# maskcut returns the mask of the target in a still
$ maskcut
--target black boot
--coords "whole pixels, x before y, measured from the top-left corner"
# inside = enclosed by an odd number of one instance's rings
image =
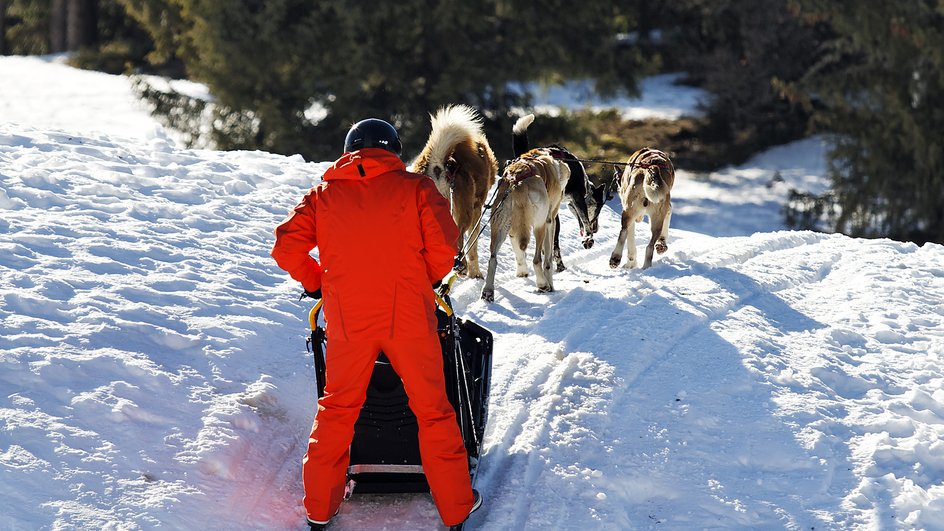
[[[477,490],[473,489],[473,504],[469,512],[469,516],[480,508],[482,504],[483,500],[480,494]],[[468,515],[466,519],[461,523],[454,525],[450,527],[450,531],[461,531],[464,523],[468,520]]]
[[[307,522],[309,526],[309,531],[325,531],[327,528],[330,521],[326,522],[316,521],[309,519],[308,518]]]

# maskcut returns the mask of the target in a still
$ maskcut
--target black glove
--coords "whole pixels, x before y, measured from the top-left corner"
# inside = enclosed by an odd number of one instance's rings
[[[433,291],[439,289],[442,285],[442,281],[440,280],[437,281],[432,284]]]
[[[306,297],[316,300],[322,299],[322,293],[320,288],[313,291],[304,290],[303,293],[300,297],[299,300]]]

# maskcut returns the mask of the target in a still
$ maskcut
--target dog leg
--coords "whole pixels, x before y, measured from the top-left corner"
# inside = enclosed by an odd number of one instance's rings
[[[470,245],[466,256],[468,272],[468,278],[483,278],[479,265],[478,246],[478,242],[477,240],[471,245]],[[469,234],[470,238],[474,237],[474,234]]]
[[[612,268],[616,268],[620,264],[622,257],[623,249],[626,242],[628,232],[632,223],[632,217],[629,212],[624,209],[621,216],[621,228],[614,251],[611,254],[609,265]]]
[[[662,208],[656,214],[654,219],[650,216],[651,234],[651,238],[647,245],[645,260],[643,269],[651,267],[654,251],[658,251],[660,255],[668,250],[666,240],[668,229],[668,223],[671,213],[670,208]]]
[[[636,265],[637,252],[635,240],[635,227],[636,221],[631,219],[628,225],[626,240],[626,254],[627,260],[622,267],[626,269],[633,269]]]
[[[543,267],[543,256],[544,242],[546,230],[543,230],[542,227],[536,224],[533,229],[535,242],[535,248],[532,263],[535,273],[537,290],[540,292],[546,291],[546,274]]]
[[[547,249],[546,241],[551,242],[548,232],[549,223],[542,223],[534,225],[535,250],[532,262],[535,271],[537,290],[540,292],[545,292],[552,291],[549,284],[549,276],[551,273],[551,267],[544,268],[546,263],[550,267],[551,259],[552,249]]]
[[[553,253],[553,257],[556,267],[556,272],[563,272],[566,268],[562,260],[559,241],[560,227],[560,220],[559,215],[555,219],[554,230]]]
[[[659,254],[663,254],[668,250],[666,239],[664,238],[659,238],[655,244],[655,251]]]
[[[592,248],[594,242],[593,235],[595,229],[589,219],[589,215],[588,206],[585,198],[579,196],[571,200],[569,204],[571,210],[577,219],[580,229],[581,237],[581,242],[584,248],[588,249]]]
[[[481,294],[481,299],[490,302],[494,302],[494,279],[497,266],[497,253],[490,256],[484,285]]]
[[[516,261],[516,277],[529,277],[529,269],[526,260],[526,252],[529,242],[529,232],[526,231],[522,234],[516,235],[512,235],[512,245]]]
[[[553,280],[554,266],[552,258],[553,244],[549,232],[554,228],[554,220],[548,220],[543,227],[543,234],[540,235],[543,250],[542,254],[541,267],[544,274],[545,286],[543,290],[540,285],[538,287],[540,292],[554,292]],[[539,236],[536,233],[536,238]]]
[[[456,269],[456,273],[461,276],[466,276],[468,272],[468,261],[467,256],[463,256],[462,261],[457,265]],[[460,227],[457,243],[457,247],[461,250],[464,246],[464,231]]]
[[[662,226],[660,238],[657,242],[655,247],[656,253],[663,254],[668,250],[667,239],[672,211],[671,202],[667,206],[667,211]]]
[[[489,259],[487,273],[485,279],[485,284],[483,287],[480,298],[490,303],[494,301],[494,278],[497,265],[497,254],[492,254]]]
[[[642,265],[642,269],[648,269],[652,264],[652,255],[657,246],[662,249],[658,254],[662,254],[668,247],[665,242],[665,222],[668,217],[667,212],[661,208],[655,214],[655,216],[649,215],[649,228],[652,234],[649,238],[649,242],[646,246],[646,260]]]
[[[642,268],[645,269],[649,268],[651,266],[654,250],[655,245],[658,238],[658,231],[654,230],[649,242],[646,247],[645,260]]]
[[[497,261],[498,253],[504,241],[508,235],[510,227],[510,208],[503,205],[502,207],[493,212],[493,216],[490,223],[490,238],[488,267],[481,295],[481,299],[490,302],[494,302],[494,282],[497,265]]]

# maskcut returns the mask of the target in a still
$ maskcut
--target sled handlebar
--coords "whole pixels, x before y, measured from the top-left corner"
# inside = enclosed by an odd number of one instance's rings
[[[453,311],[450,305],[446,302],[445,297],[450,291],[452,286],[458,277],[455,271],[453,269],[448,275],[438,290],[434,290],[434,296],[438,305],[442,308],[446,315],[451,317],[453,315]]]
[[[318,315],[323,305],[323,299],[319,299],[312,308],[309,313],[309,320],[310,328],[313,332],[318,326],[317,323]]]

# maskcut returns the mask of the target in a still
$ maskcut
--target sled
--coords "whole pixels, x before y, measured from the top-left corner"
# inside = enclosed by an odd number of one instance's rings
[[[356,487],[357,493],[392,493],[429,492],[429,487],[422,469],[419,450],[417,421],[408,405],[408,399],[400,379],[382,351],[376,360],[366,395],[366,399],[355,425],[350,451],[346,497],[351,495]],[[475,323],[455,316],[445,291],[436,295],[437,303],[438,332],[443,356],[445,381],[448,398],[456,412],[456,417],[469,458],[469,472],[474,484],[488,412],[489,385],[491,376],[493,337],[491,332]],[[313,353],[319,399],[324,395],[327,341],[324,328],[317,323],[322,306],[320,300],[312,309],[309,316],[311,336],[308,340],[309,351]]]

